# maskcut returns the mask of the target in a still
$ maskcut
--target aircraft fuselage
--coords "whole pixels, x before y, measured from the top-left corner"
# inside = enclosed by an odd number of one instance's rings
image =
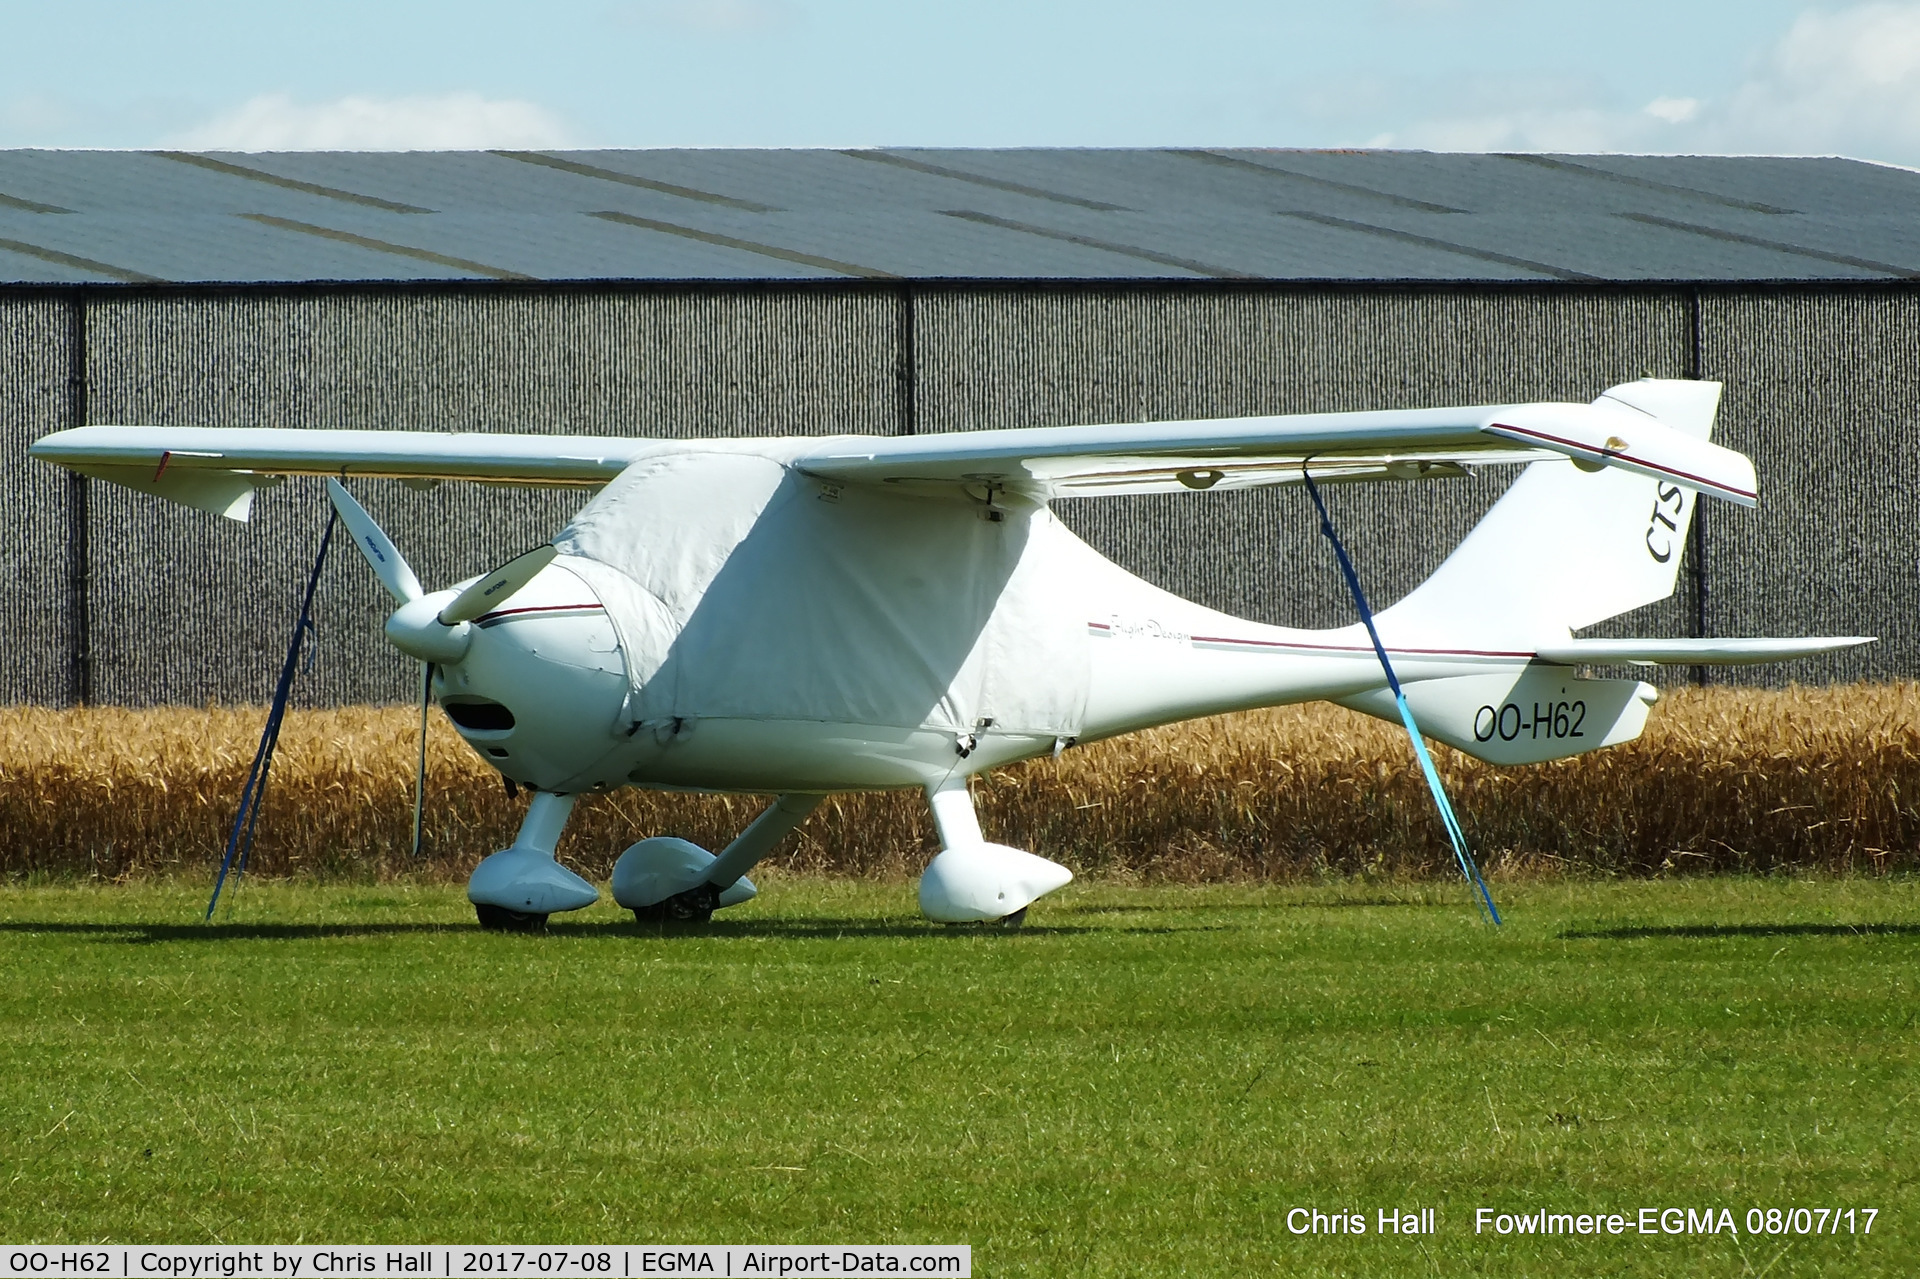
[[[435,690],[463,735],[498,771],[524,785],[566,793],[640,787],[758,793],[922,788],[1088,741],[1198,716],[1352,695],[1384,683],[1377,660],[1359,626],[1325,632],[1250,623],[1181,599],[1130,574],[1069,533],[1044,509],[1032,515],[1046,530],[1028,543],[1027,554],[1043,557],[1055,590],[1074,607],[1058,611],[1051,644],[1084,666],[1085,699],[1081,730],[1069,736],[976,724],[963,733],[946,726],[732,715],[635,718],[621,642],[603,604],[563,560],[543,571],[508,607],[479,619],[465,659],[436,673]],[[1400,651],[1394,659],[1407,680],[1527,664],[1527,654]],[[856,677],[885,657],[864,647],[876,638],[851,631],[826,657]],[[761,624],[778,629],[782,619],[770,615]]]

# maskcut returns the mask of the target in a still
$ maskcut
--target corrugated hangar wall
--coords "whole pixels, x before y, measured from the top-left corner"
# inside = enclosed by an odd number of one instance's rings
[[[674,437],[829,431],[892,432],[897,415],[895,306],[892,297],[796,290],[656,293],[407,293],[138,298],[97,304],[88,323],[92,422],[643,434]],[[270,693],[327,509],[318,481],[293,481],[259,496],[250,525],[173,507],[109,485],[93,485],[89,595],[94,622],[92,692],[97,701],[126,704],[261,701]],[[444,585],[550,539],[587,493],[448,485],[425,493],[372,481],[355,487],[427,584]],[[316,605],[318,652],[300,696],[315,703],[407,699],[417,667],[386,644],[379,628],[392,605],[349,548],[329,562]]]
[[[71,387],[73,302],[36,296],[0,303],[0,365],[7,379],[0,529],[14,588],[0,612],[0,687],[11,702],[63,703],[82,684],[103,704],[259,702],[269,693],[326,509],[317,483],[297,480],[262,494],[246,526],[97,484],[86,485],[86,670],[74,671],[66,522],[75,514],[68,478],[24,459],[25,444],[84,409],[88,422],[541,431],[671,436],[918,431],[1551,398],[1580,399],[1640,374],[1721,376],[1730,383],[1719,438],[1756,455],[1764,491],[1760,512],[1711,505],[1704,602],[1689,571],[1675,600],[1613,624],[1616,632],[1737,634],[1869,631],[1885,639],[1867,654],[1755,671],[1755,680],[1877,678],[1920,672],[1913,538],[1899,512],[1915,481],[1920,306],[1911,292],[1873,289],[1691,292],[1685,290],[1087,287],[744,287],[709,288],[98,292],[86,298],[84,394]],[[1190,598],[1262,620],[1315,626],[1351,616],[1302,494],[1286,491],[1064,502],[1062,515],[1119,562]],[[483,569],[551,535],[585,493],[365,484],[361,492],[431,586]],[[1378,603],[1390,601],[1429,571],[1505,486],[1503,474],[1473,480],[1337,489],[1330,498]],[[317,655],[299,693],[306,703],[407,700],[415,668],[379,638],[387,601],[352,554],[338,555],[321,581]]]
[[[0,560],[6,574],[5,591],[0,593],[0,695],[12,702],[62,703],[69,697],[68,656],[72,649],[69,548],[79,546],[69,526],[69,476],[27,458],[26,450],[35,438],[69,424],[69,307],[55,300],[0,301],[0,493]]]
[[[1686,295],[1586,295],[1552,292],[1263,292],[957,292],[938,294],[916,307],[921,426],[930,430],[1441,405],[1543,399],[1588,399],[1605,386],[1650,372],[1684,375],[1693,337]],[[1161,586],[1226,611],[1284,625],[1323,626],[1352,622],[1354,613],[1304,491],[1291,487],[1241,493],[1077,500],[1059,504],[1063,517],[1109,555]],[[1371,484],[1329,488],[1328,499],[1374,602],[1382,607],[1406,592],[1438,564],[1505,487],[1513,472],[1505,468],[1471,479],[1406,486]],[[1680,602],[1656,624],[1684,629]]]
[[[1706,375],[1722,379],[1727,386],[1716,439],[1752,456],[1760,478],[1761,506],[1750,512],[1715,504],[1709,511],[1706,616],[1712,634],[1860,633],[1880,636],[1880,644],[1848,654],[1752,671],[1754,681],[1920,677],[1920,518],[1920,295],[1906,289],[1709,294],[1702,304],[1702,363]]]

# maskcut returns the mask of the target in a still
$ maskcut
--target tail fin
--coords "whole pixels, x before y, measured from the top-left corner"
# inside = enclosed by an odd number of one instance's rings
[[[1589,471],[1576,462],[1555,459],[1532,464],[1428,580],[1377,619],[1388,643],[1457,639],[1522,646],[1537,644],[1672,595],[1698,493],[1675,483],[1608,467]],[[1722,389],[1718,382],[1648,379],[1611,388],[1594,402],[1656,419],[1663,425],[1703,440],[1710,435]]]

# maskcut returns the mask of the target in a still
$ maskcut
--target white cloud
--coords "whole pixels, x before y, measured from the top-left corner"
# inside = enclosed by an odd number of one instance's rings
[[[1837,151],[1911,160],[1920,156],[1920,3],[1868,3],[1835,12],[1812,10],[1801,15],[1774,49],[1760,73],[1738,89],[1708,122],[1707,134],[1729,145],[1774,151]]]
[[[1878,0],[1835,10],[1813,9],[1802,13],[1738,88],[1718,100],[1676,93],[1659,95],[1637,111],[1593,104],[1599,93],[1589,88],[1584,102],[1568,102],[1565,92],[1546,85],[1506,85],[1506,105],[1482,112],[1468,111],[1421,120],[1385,135],[1393,145],[1460,150],[1703,152],[1834,154],[1920,165],[1920,2]]]
[[[1683,124],[1697,117],[1701,104],[1697,98],[1658,97],[1642,108],[1644,114],[1671,124]]]
[[[317,104],[303,104],[284,94],[261,95],[237,108],[169,138],[169,145],[192,149],[253,151],[347,149],[372,150],[542,148],[568,145],[568,129],[554,113],[534,103],[515,99],[489,99],[469,91],[439,95],[390,98],[351,96]]]

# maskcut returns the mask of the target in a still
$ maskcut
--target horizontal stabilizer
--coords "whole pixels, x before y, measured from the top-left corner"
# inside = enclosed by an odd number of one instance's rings
[[[1539,646],[1536,654],[1538,661],[1560,665],[1651,664],[1697,665],[1734,665],[1763,663],[1818,655],[1876,642],[1873,637],[1845,636],[1839,637],[1763,638],[1627,639],[1586,638]]]
[[[1637,680],[1583,679],[1564,667],[1533,666],[1520,671],[1424,680],[1403,686],[1421,733],[1495,765],[1511,765],[1549,761],[1632,740],[1640,735],[1658,690]],[[1382,688],[1339,700],[1340,705],[1398,724],[1399,714],[1390,689]]]

